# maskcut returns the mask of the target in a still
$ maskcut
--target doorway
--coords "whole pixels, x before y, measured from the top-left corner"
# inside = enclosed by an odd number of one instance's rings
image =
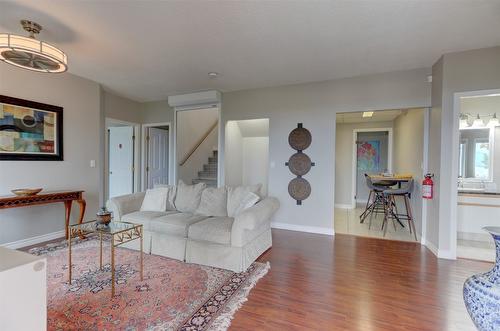
[[[176,159],[176,176],[177,180],[181,180],[188,185],[200,183],[204,183],[210,187],[217,187],[219,183],[219,125],[220,115],[218,107],[210,108],[176,110],[176,134],[176,149],[175,153]]]
[[[170,161],[170,123],[159,123],[157,124],[149,124],[143,125],[143,175],[143,190],[154,188],[155,185],[170,183],[169,177]]]
[[[336,120],[335,175],[335,199],[334,224],[335,232],[353,235],[407,241],[419,241],[426,224],[424,204],[421,198],[421,183],[426,170],[426,134],[428,134],[428,108],[384,110],[365,112],[338,113]],[[414,182],[406,201],[405,196],[394,192],[391,196],[392,203],[390,209],[385,208],[383,195],[377,196],[364,175],[366,174],[372,177],[373,182],[388,189],[406,188],[406,183]],[[416,231],[409,232],[408,209],[416,226]],[[385,209],[391,215],[386,228],[382,229]],[[378,198],[377,203],[373,206],[374,198]],[[407,203],[411,208],[407,209]]]
[[[372,174],[389,173],[392,171],[392,128],[376,128],[372,129],[355,129],[353,132],[354,136],[353,163],[356,170],[353,174],[353,191],[354,193],[352,205],[354,207],[358,204],[366,204],[369,194],[369,190],[365,182],[365,174],[372,175]]]
[[[230,186],[262,184],[261,193],[266,197],[268,190],[269,166],[269,119],[259,119],[232,121],[227,122],[225,128],[225,183]]]
[[[138,130],[138,124],[107,118],[106,121],[105,181],[106,199],[118,196],[134,193],[137,189],[138,176],[136,164],[138,163],[137,153],[136,134]]]

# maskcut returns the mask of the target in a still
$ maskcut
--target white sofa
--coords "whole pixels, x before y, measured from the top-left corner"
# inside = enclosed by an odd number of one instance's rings
[[[203,183],[195,186],[179,184],[180,186],[163,186],[170,193],[166,194],[166,207],[159,210],[148,210],[144,203],[146,192],[138,193],[111,198],[107,203],[108,209],[113,212],[114,220],[143,224],[144,234],[144,252],[165,256],[183,261],[227,269],[237,272],[245,271],[255,259],[272,246],[270,222],[272,217],[279,208],[279,202],[276,198],[266,197],[250,207],[244,208],[235,208],[245,195],[249,191],[255,191],[257,187],[221,188],[217,189],[205,188]],[[138,249],[139,242],[133,241],[125,246],[134,249]],[[215,215],[210,215],[211,209]],[[162,188],[155,188],[152,192]]]

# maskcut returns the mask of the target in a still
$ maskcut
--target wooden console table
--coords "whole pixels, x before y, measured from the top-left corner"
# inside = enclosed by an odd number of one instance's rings
[[[80,225],[83,220],[86,206],[86,202],[83,197],[83,191],[60,191],[56,192],[42,192],[38,194],[30,196],[10,196],[0,197],[0,209],[15,208],[54,203],[63,202],[65,207],[65,233],[67,239],[68,237],[68,231],[72,202],[75,201],[79,204],[80,210],[78,222]]]

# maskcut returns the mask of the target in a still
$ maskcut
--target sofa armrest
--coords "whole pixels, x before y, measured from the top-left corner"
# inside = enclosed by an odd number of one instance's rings
[[[139,211],[145,196],[145,191],[137,193],[115,197],[108,200],[106,204],[107,208],[113,213],[113,217],[115,221],[120,221],[122,216],[135,211]]]
[[[242,247],[244,244],[244,232],[255,230],[265,223],[271,224],[271,219],[278,209],[280,205],[279,200],[273,197],[268,197],[255,205],[245,210],[235,217],[231,232],[231,246]]]

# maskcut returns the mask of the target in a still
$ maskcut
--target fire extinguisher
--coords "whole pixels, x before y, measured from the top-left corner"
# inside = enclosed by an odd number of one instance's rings
[[[422,197],[425,199],[432,199],[433,197],[433,187],[434,183],[432,179],[434,176],[434,175],[429,173],[427,174],[426,174],[424,179],[422,183]]]

